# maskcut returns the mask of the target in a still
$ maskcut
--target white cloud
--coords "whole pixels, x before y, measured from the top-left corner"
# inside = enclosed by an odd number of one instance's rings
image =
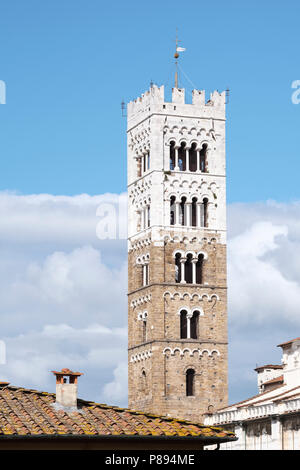
[[[257,222],[244,232],[234,237],[229,243],[228,253],[229,265],[228,271],[229,275],[229,300],[232,311],[232,321],[239,322],[257,322],[276,321],[280,322],[287,321],[299,323],[298,305],[300,304],[300,284],[294,280],[288,280],[267,255],[271,254],[276,257],[276,251],[280,251],[280,239],[284,240],[288,235],[288,227],[274,225],[269,222]]]
[[[122,207],[117,223],[126,223],[126,195],[76,196],[72,197],[45,195],[19,196],[15,194],[0,193],[0,216],[3,223],[0,229],[0,258],[0,299],[1,337],[6,343],[7,365],[1,365],[1,375],[14,384],[55,391],[55,385],[50,370],[66,367],[82,370],[85,374],[79,384],[80,395],[90,399],[100,400],[105,383],[112,381],[118,364],[127,354],[127,253],[125,240],[98,240],[96,230],[100,220],[95,213],[102,204],[111,204],[118,209]]]
[[[126,362],[122,361],[118,365],[113,372],[114,376],[114,380],[105,385],[103,389],[103,394],[105,398],[106,398],[108,402],[112,401],[113,402],[123,402],[127,400],[128,378],[128,368]]]
[[[102,391],[103,385],[114,377],[114,370],[119,362],[126,356],[127,334],[127,328],[108,328],[98,324],[91,324],[84,328],[74,328],[67,324],[57,324],[55,325],[45,325],[41,330],[31,330],[16,336],[5,337],[7,361],[6,365],[1,366],[1,376],[16,385],[26,386],[53,391],[55,386],[51,370],[59,370],[65,367],[85,373],[80,379],[79,387],[80,396],[98,401],[107,396]],[[124,387],[123,394],[118,395],[118,401],[124,402]]]
[[[300,257],[299,253],[300,235],[300,203],[280,204],[268,202],[253,204],[236,204],[229,206],[228,279],[229,343],[229,369],[231,401],[241,400],[256,392],[256,375],[253,371],[257,364],[274,363],[280,362],[280,351],[276,346],[280,343],[300,335],[300,317],[299,313],[300,297]]]

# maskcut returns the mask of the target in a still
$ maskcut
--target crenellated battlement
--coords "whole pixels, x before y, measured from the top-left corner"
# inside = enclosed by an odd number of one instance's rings
[[[198,90],[194,89],[192,92],[192,103],[186,103],[184,88],[172,88],[172,102],[165,101],[165,95],[164,86],[159,87],[154,85],[139,97],[128,103],[127,107],[128,125],[128,129],[132,128],[139,122],[153,114],[168,115],[178,115],[199,118],[208,118],[225,119],[226,92],[213,91],[207,101],[205,97],[205,90]]]

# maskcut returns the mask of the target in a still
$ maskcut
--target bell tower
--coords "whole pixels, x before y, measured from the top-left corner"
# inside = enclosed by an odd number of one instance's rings
[[[138,410],[196,421],[202,421],[202,415],[227,405],[227,320],[226,235],[225,118],[225,92],[213,92],[207,102],[204,91],[193,90],[192,104],[185,103],[185,90],[175,87],[172,91],[172,102],[165,102],[164,87],[153,85],[148,91],[127,106],[128,168],[128,353],[129,377],[129,407]]]

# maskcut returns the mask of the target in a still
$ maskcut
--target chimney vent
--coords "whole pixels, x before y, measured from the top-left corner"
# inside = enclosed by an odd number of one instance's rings
[[[70,371],[72,370],[65,368],[60,371],[51,371],[56,377],[56,403],[64,407],[71,408],[77,407],[77,387],[78,377],[84,374],[81,373]]]

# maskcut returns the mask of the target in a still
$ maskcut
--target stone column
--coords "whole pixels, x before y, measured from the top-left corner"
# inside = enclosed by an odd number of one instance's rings
[[[208,148],[206,149],[205,162],[205,172],[208,172],[208,165],[209,159],[210,149]]]
[[[197,202],[196,205],[196,227],[201,227],[201,207],[203,205],[199,202]]]
[[[188,172],[190,171],[189,164],[189,153],[190,147],[186,147],[185,150],[186,167],[186,169],[187,173]]]
[[[180,202],[176,201],[175,204],[175,220],[174,225],[179,225],[180,223]]]
[[[192,283],[194,284],[198,283],[196,281],[196,265],[198,260],[197,259],[193,259],[192,262]]]
[[[178,154],[178,151],[179,147],[177,146],[175,146],[175,166],[174,170],[177,171],[179,171]]]
[[[191,337],[191,324],[190,319],[191,321],[192,314],[187,314],[187,339],[190,339]]]
[[[196,150],[197,154],[197,167],[196,171],[199,172],[200,170],[200,149],[198,149]]]
[[[192,204],[187,202],[185,204],[185,225],[187,226],[191,226],[191,208]]]
[[[186,283],[185,278],[185,266],[186,258],[182,258],[180,259],[181,267],[181,276],[180,283]]]

